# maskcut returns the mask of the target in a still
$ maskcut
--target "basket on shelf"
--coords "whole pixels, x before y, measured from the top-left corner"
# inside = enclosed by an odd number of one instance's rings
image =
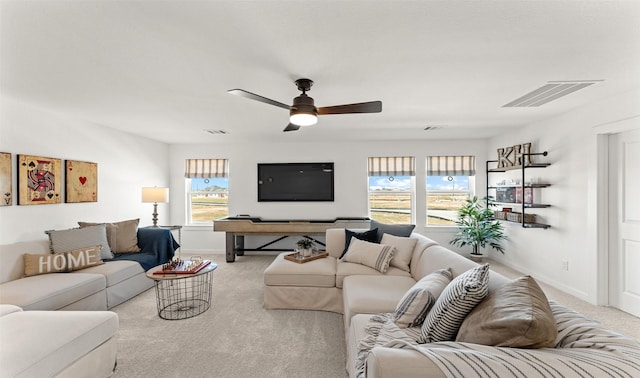
[[[506,213],[506,220],[510,221],[515,222],[521,223],[522,221],[523,214],[518,212],[508,212],[510,213]],[[536,221],[536,215],[534,214],[524,214],[524,219],[525,223],[535,223]]]

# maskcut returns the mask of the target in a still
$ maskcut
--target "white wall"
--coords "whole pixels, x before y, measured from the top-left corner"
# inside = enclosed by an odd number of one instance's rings
[[[603,303],[602,292],[597,285],[606,285],[606,267],[602,267],[604,261],[598,251],[598,245],[602,245],[603,231],[598,229],[598,221],[607,215],[599,210],[598,197],[606,187],[597,183],[608,178],[599,175],[598,165],[606,160],[606,156],[599,156],[599,134],[604,125],[640,116],[640,91],[634,91],[574,110],[561,116],[528,126],[523,130],[490,139],[488,153],[492,160],[497,158],[496,148],[529,142],[533,143],[532,152],[549,151],[549,156],[535,160],[553,163],[550,167],[542,169],[528,169],[527,173],[540,177],[542,182],[550,182],[552,186],[541,190],[540,202],[552,204],[549,209],[532,209],[531,212],[541,215],[541,222],[551,224],[551,229],[524,229],[516,224],[506,224],[510,240],[505,256],[492,251],[491,257],[592,303]],[[563,261],[568,262],[568,271],[563,270]]]
[[[140,217],[142,226],[151,224],[152,204],[141,204],[141,187],[146,186],[167,186],[169,182],[168,163],[168,145],[78,120],[58,115],[3,97],[0,101],[0,151],[12,153],[13,163],[13,206],[0,206],[0,245],[21,241],[46,238],[44,230],[77,227],[77,221],[104,221],[109,222]],[[37,205],[17,205],[17,154],[26,154],[56,158],[94,162],[98,164],[98,202],[88,203]],[[159,204],[160,223],[168,222],[169,210],[167,204]]]
[[[228,143],[193,145],[171,145],[170,152],[172,201],[171,206],[172,222],[176,224],[186,224],[185,206],[186,194],[184,175],[184,160],[192,158],[229,158],[230,172],[229,182],[230,198],[230,215],[248,214],[266,219],[331,219],[337,217],[368,217],[368,203],[367,158],[371,156],[416,156],[416,230],[444,244],[448,243],[453,232],[452,228],[425,228],[426,214],[424,196],[419,193],[425,193],[425,157],[429,155],[473,155],[477,157],[478,178],[477,189],[483,194],[485,186],[484,175],[484,164],[487,149],[485,140],[450,141],[421,141],[310,143]],[[257,202],[257,162],[309,162],[326,161],[335,163],[335,201],[312,203]],[[212,226],[200,227],[195,226],[183,228],[183,243],[184,251],[195,253],[222,253],[224,249],[224,233],[212,231]],[[264,238],[247,238],[247,247],[256,247]],[[293,240],[289,240],[286,248],[293,246]]]

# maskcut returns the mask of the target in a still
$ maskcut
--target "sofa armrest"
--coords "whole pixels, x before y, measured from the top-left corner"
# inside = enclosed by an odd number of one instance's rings
[[[14,305],[6,304],[0,304],[0,317],[16,312],[19,312],[24,311],[19,307]]]

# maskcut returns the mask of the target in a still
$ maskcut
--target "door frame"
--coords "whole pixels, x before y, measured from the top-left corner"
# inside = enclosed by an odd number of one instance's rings
[[[610,305],[609,296],[609,237],[609,165],[610,161],[609,156],[609,135],[640,128],[640,116],[627,118],[594,126],[593,131],[595,132],[597,156],[596,177],[596,193],[597,261],[597,280],[596,305]]]

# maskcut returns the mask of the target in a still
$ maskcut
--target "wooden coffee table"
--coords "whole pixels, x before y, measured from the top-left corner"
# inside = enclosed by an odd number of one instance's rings
[[[198,315],[210,309],[212,288],[212,273],[217,268],[217,264],[211,261],[208,265],[195,273],[176,273],[156,274],[156,272],[163,270],[163,265],[156,266],[146,272],[146,276],[155,281],[155,285],[157,304],[157,310],[160,318],[170,320],[177,320],[190,318]]]

